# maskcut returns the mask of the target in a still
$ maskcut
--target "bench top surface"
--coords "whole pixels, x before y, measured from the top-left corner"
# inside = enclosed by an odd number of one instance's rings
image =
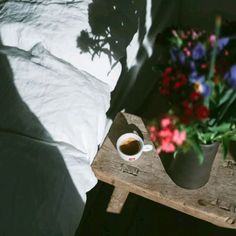
[[[231,158],[223,160],[220,148],[218,152],[213,167],[209,181],[206,185],[196,190],[187,190],[177,186],[170,178],[167,174],[160,159],[154,151],[143,153],[139,160],[132,162],[126,162],[120,158],[115,147],[116,141],[121,134],[135,130],[139,131],[143,136],[145,144],[152,144],[149,139],[147,130],[141,118],[132,114],[124,113],[119,113],[116,117],[107,136],[92,165],[93,170],[98,179],[102,181],[124,189],[136,194],[193,216],[212,223],[222,227],[231,228],[236,228],[236,162]]]

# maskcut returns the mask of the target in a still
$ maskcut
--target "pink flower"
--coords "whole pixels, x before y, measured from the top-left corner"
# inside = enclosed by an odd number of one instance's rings
[[[165,128],[171,125],[171,118],[170,117],[166,117],[162,119],[161,122],[161,127],[164,128]]]
[[[160,138],[164,139],[165,138],[172,138],[173,134],[172,130],[168,128],[166,128],[160,131],[159,132],[158,134]]]
[[[161,142],[161,147],[162,151],[169,153],[175,152],[176,149],[174,144],[170,142],[166,142],[165,141]]]
[[[192,39],[194,40],[198,38],[196,37],[200,36],[194,31],[192,31]]]
[[[179,146],[183,144],[186,139],[187,136],[185,131],[180,131],[177,129],[176,128],[173,132],[173,136],[172,140],[175,144]]]
[[[150,133],[150,139],[152,142],[156,142],[157,141],[157,137],[154,133]]]
[[[158,131],[156,126],[152,125],[148,127],[148,129],[150,133],[150,139],[152,142],[156,142],[158,137]]]
[[[190,57],[191,56],[191,52],[186,46],[183,50],[186,56]]]
[[[152,125],[148,127],[148,128],[151,133],[156,132],[157,132],[157,130],[156,126]]]
[[[211,36],[210,34],[209,41],[210,43],[212,47],[213,47],[216,41],[216,36],[212,34]]]
[[[157,148],[156,149],[156,153],[159,155],[161,153],[162,149],[163,148],[159,147]]]

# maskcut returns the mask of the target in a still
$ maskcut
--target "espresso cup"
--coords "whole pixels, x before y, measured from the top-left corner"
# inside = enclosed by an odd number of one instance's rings
[[[116,147],[120,157],[125,160],[128,161],[134,161],[138,159],[141,155],[144,152],[151,151],[153,148],[153,146],[148,144],[149,145],[145,145],[141,137],[134,133],[125,133],[119,137],[116,143]]]

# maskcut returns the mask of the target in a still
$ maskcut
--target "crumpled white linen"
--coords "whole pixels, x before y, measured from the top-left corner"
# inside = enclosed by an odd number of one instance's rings
[[[39,44],[34,47],[31,51],[27,52],[14,48],[8,48],[0,49],[1,52],[6,54],[10,64],[13,73],[15,86],[19,94],[30,110],[39,120],[52,139],[52,142],[45,139],[42,133],[28,133],[29,127],[37,125],[30,120],[26,121],[27,126],[19,127],[16,122],[17,129],[22,133],[39,140],[39,142],[45,142],[51,145],[57,146],[61,153],[72,179],[74,184],[83,200],[86,201],[86,193],[98,182],[90,166],[98,150],[98,146],[103,140],[107,122],[106,113],[109,107],[110,99],[110,93],[109,86],[85,72],[79,70],[70,64],[59,59],[50,54],[43,46]],[[8,124],[11,117],[6,117],[7,120],[0,122]],[[15,114],[22,112],[15,110]],[[4,119],[4,114],[0,119]],[[5,97],[1,97],[2,101]]]
[[[77,68],[88,72],[97,78],[108,84],[111,92],[114,88],[121,72],[121,64],[119,63],[111,70],[112,62],[111,64],[107,55],[95,56],[92,61],[91,55],[86,53],[80,54],[80,50],[77,46],[77,38],[80,34],[81,30],[86,30],[90,31],[90,27],[88,21],[88,4],[92,2],[91,0],[72,1],[60,0],[32,0],[26,1],[12,0],[8,1],[0,2],[0,37],[4,45],[9,46],[17,47],[21,49],[28,50],[38,43],[42,43],[47,50],[57,57],[63,59]]]

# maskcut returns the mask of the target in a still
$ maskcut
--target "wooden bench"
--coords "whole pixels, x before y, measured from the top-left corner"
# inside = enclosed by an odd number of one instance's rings
[[[93,170],[98,179],[115,187],[107,209],[108,212],[119,213],[121,210],[130,192],[175,209],[182,212],[222,227],[231,228],[236,228],[236,162],[231,159],[223,160],[220,149],[217,155],[213,167],[209,181],[205,186],[197,190],[187,190],[176,186],[167,174],[160,159],[156,154],[154,149],[152,152],[143,153],[141,158],[133,162],[126,162],[119,157],[115,147],[116,140],[123,133],[136,129],[140,131],[144,138],[144,142],[151,144],[148,137],[148,133],[141,118],[127,113],[119,113],[115,119],[107,136],[92,165]]]

